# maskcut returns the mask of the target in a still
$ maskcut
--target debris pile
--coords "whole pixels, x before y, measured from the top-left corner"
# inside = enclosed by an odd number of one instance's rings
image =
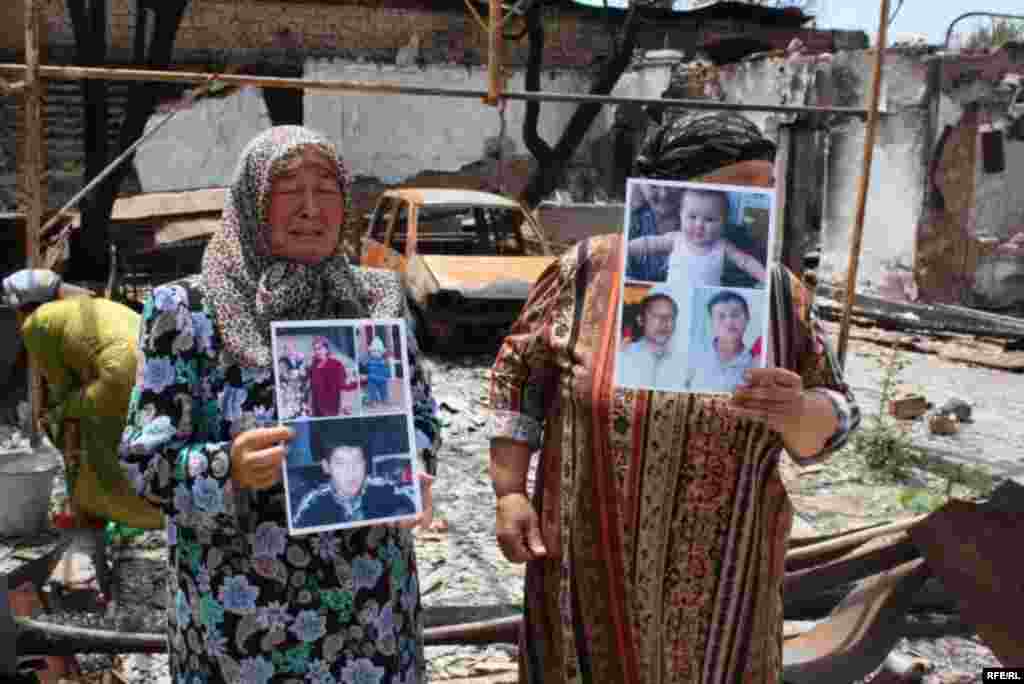
[[[11,425],[0,424],[0,452],[17,451],[30,448],[30,441],[27,435],[16,427]]]

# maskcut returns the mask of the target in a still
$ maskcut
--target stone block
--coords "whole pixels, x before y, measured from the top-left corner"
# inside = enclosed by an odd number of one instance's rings
[[[925,414],[929,408],[929,403],[923,395],[916,394],[902,396],[892,400],[889,403],[889,411],[890,415],[900,420],[913,420]]]

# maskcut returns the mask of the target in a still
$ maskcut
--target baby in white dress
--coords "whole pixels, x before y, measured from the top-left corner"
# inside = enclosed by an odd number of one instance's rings
[[[739,249],[722,236],[728,209],[728,198],[725,192],[700,189],[686,189],[682,200],[680,229],[663,235],[641,237],[630,240],[628,248],[630,257],[653,253],[669,253],[667,284],[674,286],[721,286],[726,258],[757,281],[763,283],[766,278],[766,269],[755,257]]]

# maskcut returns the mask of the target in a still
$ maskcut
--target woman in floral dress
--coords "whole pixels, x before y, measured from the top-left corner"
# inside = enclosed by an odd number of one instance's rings
[[[140,493],[167,513],[172,592],[168,613],[169,651],[174,682],[314,683],[393,684],[424,680],[420,602],[412,535],[408,527],[374,526],[308,536],[288,537],[280,466],[293,431],[276,423],[270,327],[273,320],[399,317],[407,314],[397,274],[351,267],[343,255],[339,238],[347,201],[348,175],[333,146],[324,137],[300,127],[282,126],[261,134],[246,147],[227,195],[222,228],[207,247],[200,276],[155,289],[143,312],[139,369],[121,449],[122,465]],[[436,450],[439,440],[434,401],[409,338],[417,449]],[[424,475],[424,500],[428,501],[429,477]]]

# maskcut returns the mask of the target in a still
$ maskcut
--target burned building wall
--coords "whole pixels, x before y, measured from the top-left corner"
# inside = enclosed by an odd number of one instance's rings
[[[428,97],[413,95],[369,95],[307,91],[305,98],[306,123],[339,142],[354,173],[377,177],[389,183],[397,183],[424,170],[453,171],[485,157],[485,144],[501,131],[498,109],[472,98]],[[486,91],[488,75],[485,69],[445,65],[431,65],[424,67],[377,66],[338,59],[307,61],[305,77],[311,79],[371,80],[407,86],[432,87]],[[576,108],[575,104],[549,102],[541,105],[539,131],[543,138],[554,145]],[[511,158],[529,155],[522,138],[525,102],[513,101],[507,103],[505,112],[507,141],[502,155]],[[584,92],[589,82],[589,73],[568,69],[552,72],[546,69],[543,78],[545,90],[574,93]],[[523,89],[524,71],[515,69],[508,81],[509,89]]]
[[[1011,91],[1001,86],[1009,75],[1023,72],[1011,51],[979,55],[895,49],[886,52],[878,136],[875,141],[857,288],[889,297],[982,306],[1004,306],[1023,297],[1024,263],[1019,254],[1000,245],[1024,229],[1024,193],[1015,192],[1016,180],[1024,169],[1024,142],[1007,135],[1013,119],[1006,116]],[[752,61],[721,69],[718,84],[724,102],[866,107],[874,56],[869,50],[823,55],[793,54]],[[844,285],[863,162],[865,122],[833,117],[825,121],[827,138],[820,240],[822,251],[819,278]],[[986,167],[978,146],[980,137],[989,123],[996,129],[1005,163],[998,169]],[[751,113],[750,117],[771,137],[784,120],[776,115]],[[945,209],[936,206],[935,186],[946,187]],[[948,125],[944,148],[938,145],[939,136]],[[978,116],[964,116],[973,107],[978,108]]]

